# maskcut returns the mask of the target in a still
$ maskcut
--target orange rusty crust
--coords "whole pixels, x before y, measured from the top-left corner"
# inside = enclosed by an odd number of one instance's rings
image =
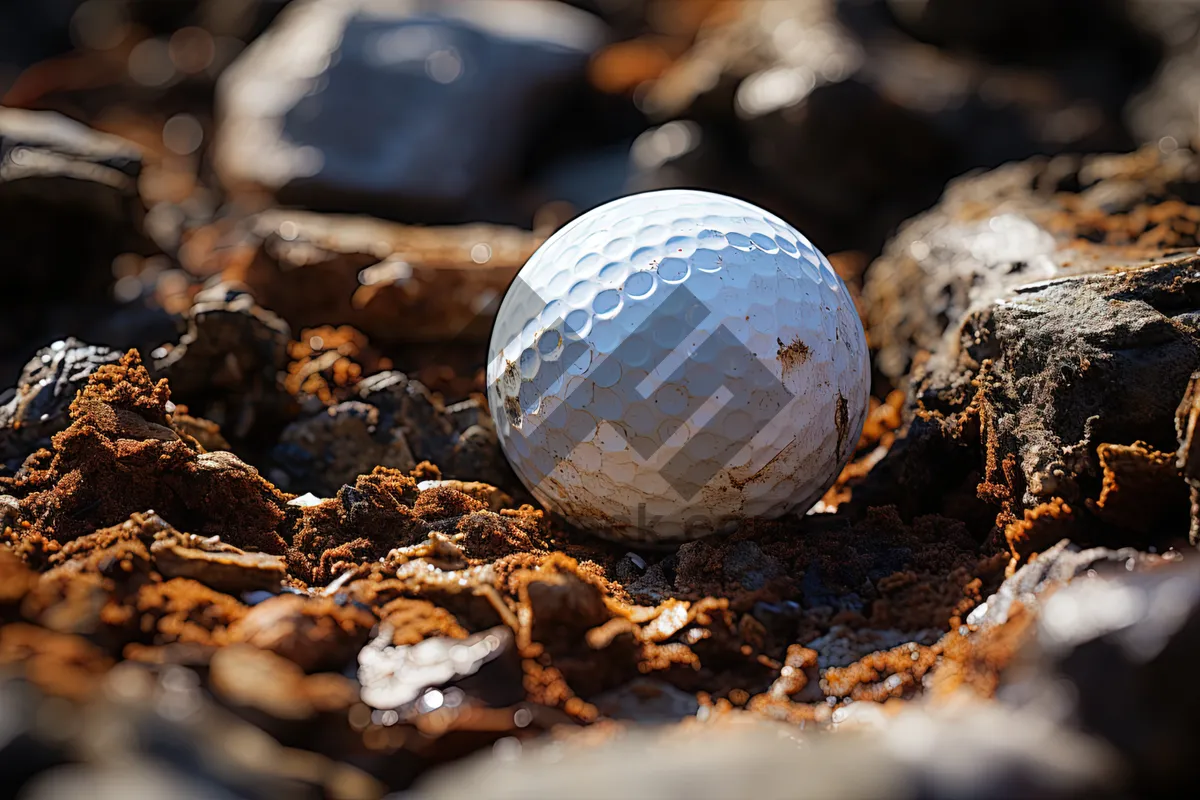
[[[1009,545],[1013,558],[1009,568],[1010,573],[1014,571],[1017,564],[1023,559],[1030,556],[1063,538],[1069,537],[1074,527],[1076,520],[1072,508],[1061,498],[1056,497],[1031,509],[1025,510],[1023,518],[1015,521],[1005,527],[1005,538]]]

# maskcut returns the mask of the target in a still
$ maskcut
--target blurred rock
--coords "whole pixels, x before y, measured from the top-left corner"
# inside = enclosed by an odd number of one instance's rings
[[[701,29],[696,45],[647,88],[643,104],[655,119],[667,123],[635,144],[633,158],[643,173],[636,186],[697,185],[745,197],[785,216],[825,250],[862,249],[873,253],[901,220],[932,203],[945,181],[970,169],[1046,153],[1121,150],[1133,143],[1122,124],[1122,104],[1154,68],[1154,47],[1124,17],[1118,3],[1072,15],[1058,3],[1042,12],[1018,13],[1034,3],[1020,2],[1011,9],[998,0],[959,14],[951,3],[861,2],[747,0],[720,21]],[[997,32],[996,18],[1022,33],[1010,37]],[[940,46],[933,48],[910,35],[917,30]],[[1072,32],[1060,37],[1047,32],[1062,29]]]
[[[214,654],[211,661],[210,683],[218,696],[232,706],[254,709],[281,720],[304,720],[320,712],[344,710],[350,707],[358,697],[353,681],[336,674],[326,673],[308,676],[296,663],[271,652],[247,645],[236,644],[221,649]]]
[[[51,436],[69,425],[69,406],[90,375],[102,364],[118,362],[121,354],[106,347],[86,344],[69,337],[42,349],[24,366],[15,388],[0,394],[0,468],[15,472],[26,457],[36,449],[49,446]]]
[[[0,305],[5,321],[0,334],[0,378],[19,366],[28,340],[48,341],[74,334],[103,312],[112,313],[113,258],[127,251],[147,254],[153,251],[141,232],[143,209],[136,187],[142,164],[140,151],[127,141],[92,130],[56,113],[0,108],[0,234],[7,252],[5,295]]]
[[[1163,557],[1140,552],[1132,548],[1111,549],[1105,548],[1081,549],[1064,539],[1044,550],[1004,581],[997,592],[973,609],[967,619],[968,624],[985,628],[1005,624],[1016,604],[1035,615],[1041,612],[1043,600],[1081,575],[1158,567],[1165,563]]]
[[[922,352],[939,351],[941,358],[955,358],[959,350],[959,324],[967,313],[985,308],[1023,285],[1118,267],[1165,263],[1193,253],[1200,242],[1196,232],[1200,219],[1200,157],[1184,149],[1165,154],[1154,147],[1133,154],[1112,156],[1037,158],[952,182],[937,207],[905,224],[870,269],[863,292],[869,336],[878,353],[875,364],[884,375],[899,382]]]
[[[236,189],[254,184],[275,192],[280,202],[323,210],[357,210],[413,221],[448,222],[487,219],[524,222],[533,215],[512,207],[512,194],[534,131],[575,85],[582,85],[587,61],[606,33],[595,17],[547,0],[482,0],[446,2],[361,0],[309,0],[292,4],[222,77],[218,101],[224,118],[217,139],[217,166],[226,184]]]
[[[545,237],[516,229],[479,224],[454,227],[410,227],[366,217],[333,216],[291,211],[271,211],[257,216],[245,241],[219,264],[227,276],[245,284],[259,301],[298,328],[347,324],[365,333],[373,342],[486,341],[492,320],[508,284]]]
[[[230,631],[232,641],[246,643],[265,650],[269,650],[295,663],[308,672],[343,669],[366,640],[375,620],[374,615],[363,607],[329,598],[309,598],[292,594],[283,594],[254,606]]]
[[[1052,595],[1044,604],[1037,625],[1036,645],[1019,653],[1019,661],[1005,675],[997,696],[1017,705],[1038,705],[1108,742],[1125,758],[1141,793],[1163,796],[1186,791],[1194,776],[1194,754],[1200,742],[1195,720],[1200,710],[1200,692],[1190,680],[1183,680],[1200,649],[1200,567],[1185,556],[1182,564],[1171,564],[1147,571],[1110,570],[1102,577],[1080,579]]]
[[[260,590],[278,590],[286,573],[286,564],[283,558],[260,553],[245,553],[230,547],[209,550],[184,546],[177,542],[166,540],[157,542],[151,547],[156,569],[167,579],[178,577],[190,578],[227,594],[232,594]]]
[[[620,688],[603,693],[594,699],[599,712],[607,717],[631,721],[643,724],[657,724],[674,723],[695,715],[700,707],[694,695],[682,691],[663,681],[647,678],[638,678],[627,683]]]
[[[485,785],[491,798],[555,797],[606,798],[627,796],[702,800],[742,796],[781,798],[802,795],[825,798],[972,798],[1121,796],[1116,754],[1101,743],[1059,727],[1033,712],[1012,712],[996,706],[970,705],[937,712],[914,709],[900,713],[883,729],[801,739],[795,726],[742,720],[703,725],[632,729],[596,742],[584,736],[549,742],[520,743],[429,775],[406,796],[418,800],[452,799]]]
[[[276,739],[214,703],[194,671],[174,666],[151,668],[126,662],[109,671],[95,691],[73,703],[54,693],[42,693],[21,680],[0,679],[0,711],[6,724],[0,739],[0,769],[6,792],[22,797],[53,798],[83,794],[108,799],[141,797],[226,798],[317,797],[333,796],[363,800],[380,797],[387,789],[360,769],[315,752],[299,751],[281,745]]]

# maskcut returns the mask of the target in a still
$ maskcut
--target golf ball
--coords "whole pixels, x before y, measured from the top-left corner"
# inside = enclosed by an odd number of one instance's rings
[[[487,377],[489,403],[503,449],[518,476],[544,506],[577,526],[610,539],[669,544],[732,529],[746,518],[771,518],[807,510],[830,486],[855,449],[867,408],[869,372],[864,332],[847,289],[826,258],[802,234],[775,215],[737,199],[695,190],[667,190],[628,196],[583,214],[550,237],[522,268],[499,308],[490,344]]]

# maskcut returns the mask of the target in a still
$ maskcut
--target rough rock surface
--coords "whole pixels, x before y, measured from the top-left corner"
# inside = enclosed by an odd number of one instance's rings
[[[970,312],[985,308],[1020,286],[1081,274],[1104,272],[1121,267],[1162,263],[1195,254],[1200,207],[1200,156],[1183,149],[1164,154],[1155,147],[1129,155],[1038,158],[952,181],[938,206],[906,223],[871,267],[863,292],[869,340],[878,351],[875,364],[884,375],[899,382],[922,355],[939,351],[954,358],[960,321]]]
[[[237,438],[245,438],[265,417],[268,425],[283,415],[288,399],[283,396],[279,375],[285,365],[290,328],[282,318],[258,305],[245,287],[231,282],[216,282],[199,292],[185,315],[186,327],[178,342],[158,348],[152,354],[154,372],[168,379],[177,395],[188,404],[189,409],[213,421],[226,432]]]

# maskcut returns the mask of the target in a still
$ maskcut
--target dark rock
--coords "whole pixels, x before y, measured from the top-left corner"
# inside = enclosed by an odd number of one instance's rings
[[[1007,671],[997,696],[1012,703],[1058,707],[1068,720],[1088,733],[1108,741],[1129,766],[1141,794],[1164,796],[1186,791],[1194,776],[1194,754],[1200,740],[1194,720],[1200,711],[1200,691],[1188,676],[1200,647],[1200,566],[1185,557],[1183,563],[1165,564],[1153,570],[1112,570],[1100,577],[1080,579],[1046,599],[1037,624],[1036,646],[1019,653],[1020,662]]]
[[[280,372],[286,363],[290,328],[283,319],[258,305],[244,287],[233,283],[215,283],[199,293],[187,314],[187,330],[176,344],[159,348],[153,352],[153,371],[169,380],[173,395],[181,402],[187,403],[190,411],[216,423],[224,433],[235,438],[245,438],[258,425],[276,420],[285,414],[288,402],[280,383]]]
[[[154,251],[141,232],[143,207],[136,188],[141,169],[141,152],[129,142],[87,128],[56,113],[0,108],[0,235],[7,249],[5,293],[0,305],[5,320],[0,333],[0,378],[20,365],[8,360],[25,351],[29,339],[47,341],[79,333],[84,327],[115,307],[111,293],[113,257],[126,252],[148,254]]]
[[[742,541],[733,546],[727,554],[724,566],[726,580],[739,584],[747,591],[754,591],[760,589],[769,582],[783,574],[783,567],[777,560],[765,554],[757,544],[751,541]]]
[[[1196,251],[1200,207],[1189,204],[1200,196],[1200,157],[1182,149],[1165,155],[1155,147],[1135,154],[1114,156],[1037,158],[952,182],[938,206],[906,223],[870,268],[863,292],[869,336],[878,353],[876,367],[895,382],[905,377],[914,359],[939,350],[952,359],[958,351],[959,325],[967,313],[984,308],[1022,285],[1117,267],[1161,263]]]
[[[416,466],[416,462],[402,428],[381,425],[379,412],[375,407],[362,402],[348,401],[320,411],[316,415],[294,422],[284,429],[273,455],[280,471],[277,475],[285,488],[310,491],[322,496],[331,496],[344,484],[352,483],[358,475],[369,473],[376,465],[407,471]]]
[[[648,678],[637,678],[616,689],[603,693],[594,699],[599,712],[608,717],[646,724],[660,724],[676,722],[695,715],[699,709],[696,697],[662,681]]]
[[[0,395],[0,467],[14,472],[29,454],[38,449],[50,446],[50,437],[70,424],[68,410],[77,393],[100,365],[119,361],[121,353],[102,346],[89,345],[69,337],[42,349],[24,366],[15,388]]]
[[[561,102],[574,84],[582,84],[586,62],[605,34],[597,19],[554,2],[512,4],[496,1],[462,4],[420,3],[401,7],[372,0],[345,3],[312,0],[290,6],[223,76],[219,94],[225,118],[218,136],[218,168],[229,185],[253,183],[275,190],[280,202],[324,210],[353,210],[425,222],[495,219],[528,223],[532,209],[523,214],[510,202],[527,147],[548,109]]]
[[[1172,469],[1154,465],[1155,454],[1175,451],[1175,413],[1192,373],[1200,364],[1200,341],[1186,317],[1200,306],[1200,260],[1194,257],[1174,263],[1112,274],[1063,279],[1017,288],[1012,296],[966,316],[956,341],[944,347],[916,388],[916,404],[926,431],[933,428],[966,442],[978,441],[985,459],[983,481],[1008,512],[1018,518],[1028,508],[1023,529],[1009,529],[1014,552],[1022,551],[1012,534],[1025,537],[1031,527],[1081,511],[1082,502],[1112,525],[1137,508],[1105,518],[1106,491],[1119,487],[1125,478],[1134,478],[1163,497],[1180,497],[1179,506],[1155,507],[1143,490],[1141,495],[1165,524],[1156,531],[1123,525],[1150,543],[1163,544],[1180,534],[1172,522],[1187,518],[1181,480]],[[1129,464],[1130,473],[1123,476],[1106,458],[1109,443],[1136,443],[1143,464]],[[1059,504],[1050,515],[1032,509],[1053,500]]]
[[[400,429],[412,448],[413,455],[418,462],[427,460],[439,466],[446,477],[480,481],[506,487],[514,484],[508,465],[501,452],[491,419],[479,401],[473,400],[446,407],[423,385],[398,372],[390,371],[370,376],[359,384],[359,398],[378,409],[380,427],[386,430]]]

